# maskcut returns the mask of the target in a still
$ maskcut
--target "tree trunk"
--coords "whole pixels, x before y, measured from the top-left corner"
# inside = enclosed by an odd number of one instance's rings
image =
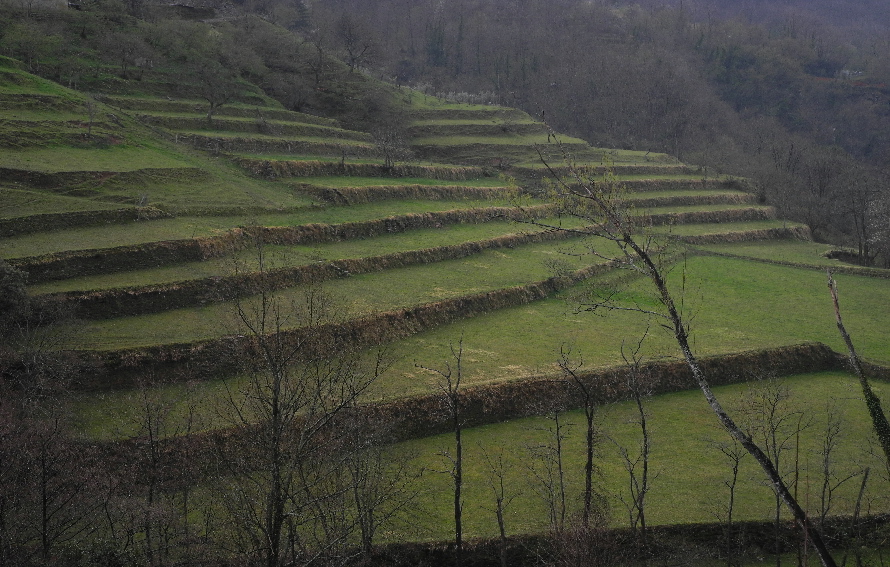
[[[761,449],[727,414],[712,391],[705,375],[690,347],[686,327],[674,303],[666,282],[648,252],[639,246],[630,234],[624,234],[623,241],[645,265],[647,273],[655,286],[661,301],[668,311],[668,315],[675,338],[692,373],[693,377],[721,424],[754,458],[762,468],[777,495],[786,505],[807,539],[812,542],[824,567],[836,567],[836,563],[830,554],[818,531],[812,525],[804,510],[799,506],[770,459]]]

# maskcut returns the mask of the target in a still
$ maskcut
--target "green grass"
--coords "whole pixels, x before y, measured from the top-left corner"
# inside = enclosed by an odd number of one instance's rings
[[[0,61],[0,94],[35,94],[57,96],[68,101],[82,100],[83,96],[54,82],[36,76],[16,68],[12,60],[3,57]]]
[[[759,205],[743,204],[708,204],[706,205],[683,205],[665,206],[637,209],[638,213],[650,215],[671,214],[676,214],[701,212],[746,210],[751,209],[771,211],[771,207]],[[720,232],[724,232],[720,229],[723,223],[716,223],[715,228]]]
[[[266,111],[270,110],[279,113],[282,109],[248,106],[240,107],[255,112],[254,116],[236,116],[225,113],[225,109],[239,107],[227,105],[221,108],[221,112],[213,115],[213,124],[223,124],[228,122],[256,124],[262,117],[262,122],[272,125],[291,125],[295,124],[309,126],[332,132],[355,132],[338,127],[332,118],[327,125],[317,123],[319,117],[312,117],[310,122],[301,121],[300,118],[309,118],[309,115],[292,112],[293,119],[275,118],[268,118],[261,115]],[[163,111],[148,109],[131,111],[141,116],[146,116],[168,118],[174,118],[201,119],[206,121],[206,102],[196,102],[193,108],[174,111]],[[152,99],[146,99],[147,104],[151,103]],[[153,99],[162,102],[166,99]],[[187,102],[182,106],[188,106]]]
[[[430,392],[430,377],[416,368],[415,362],[431,366],[448,359],[451,345],[462,337],[465,345],[466,385],[505,381],[534,374],[555,372],[561,344],[581,349],[586,366],[593,368],[622,364],[621,349],[628,341],[635,341],[646,332],[647,320],[640,314],[617,310],[603,315],[575,312],[574,303],[556,297],[521,306],[509,308],[444,325],[390,345],[395,362],[367,394],[367,399],[387,399]],[[723,354],[814,341],[824,342],[840,353],[845,348],[835,328],[832,309],[822,272],[713,257],[691,257],[685,265],[686,313],[690,318],[694,348],[699,355]],[[890,288],[882,280],[841,274],[837,276],[846,325],[862,357],[883,364],[890,364],[890,346],[885,339],[885,330],[890,324],[890,314],[873,306],[890,304]],[[98,393],[83,400],[81,411],[85,426],[96,436],[110,435],[106,420],[116,412],[106,404],[119,404],[120,393]],[[645,354],[652,358],[678,356],[673,338],[654,321],[645,346]],[[211,400],[219,396],[219,382],[196,384],[199,398]],[[642,301],[649,301],[648,287],[639,281],[629,290]],[[671,284],[679,290],[685,277],[679,266],[671,274]],[[151,332],[163,335],[164,326]],[[386,275],[378,281],[394,281]]]
[[[374,238],[313,245],[289,246],[268,245],[265,250],[267,265],[273,269],[341,259],[378,256],[390,253],[452,245],[492,238],[512,233],[537,231],[541,228],[507,222],[490,222],[481,224],[452,225],[434,229],[423,229],[383,235]],[[177,282],[192,279],[230,274],[237,263],[243,269],[251,270],[256,258],[255,251],[246,250],[225,258],[213,258],[203,261],[119,273],[73,278],[31,286],[30,291],[35,294],[74,290],[95,290],[119,287]]]
[[[704,189],[697,189],[665,191],[628,191],[622,194],[622,198],[629,201],[655,199],[681,198],[686,197],[731,196],[743,196],[748,194],[740,191],[726,190],[710,190]]]
[[[621,344],[641,337],[647,326],[646,316],[617,310],[606,314],[574,313],[574,303],[554,298],[483,315],[425,332],[395,344],[392,349],[400,358],[377,387],[376,396],[394,396],[424,390],[412,361],[445,360],[450,344],[460,337],[474,350],[472,370],[467,373],[468,384],[507,380],[520,376],[553,370],[561,343],[572,344],[583,350],[585,361],[593,367],[621,364]],[[693,345],[699,354],[721,354],[813,341],[824,342],[841,353],[845,348],[837,332],[823,272],[711,257],[690,257],[684,266],[678,265],[670,275],[675,290],[686,289],[684,304],[691,323]],[[884,364],[890,363],[890,345],[885,339],[890,313],[874,306],[890,305],[890,287],[882,280],[858,276],[837,275],[845,321],[862,357]],[[654,325],[645,351],[652,356],[679,355],[670,335]],[[651,307],[650,287],[640,280],[631,287],[631,292]]]
[[[652,438],[651,473],[652,488],[647,501],[647,524],[657,525],[715,521],[713,513],[725,504],[728,493],[722,482],[731,474],[723,456],[708,441],[728,439],[698,390],[655,397],[646,403]],[[548,443],[548,431],[553,421],[538,417],[464,430],[464,535],[495,537],[497,532],[483,451],[503,456],[506,466],[508,492],[516,497],[507,509],[506,523],[509,533],[525,533],[546,530],[546,510],[534,491],[528,446]],[[792,408],[808,412],[814,424],[801,435],[799,500],[809,503],[811,513],[819,502],[819,451],[827,402],[835,399],[845,418],[842,443],[835,457],[838,470],[847,475],[868,464],[878,471],[882,466],[880,459],[868,457],[867,444],[871,426],[862,403],[857,397],[857,383],[848,375],[833,373],[796,376],[783,381],[790,387]],[[446,539],[450,538],[452,489],[449,475],[432,472],[447,469],[447,463],[439,454],[453,445],[452,435],[443,435],[401,444],[406,454],[417,455],[415,463],[428,471],[422,476],[418,506],[424,512],[406,532],[391,534],[392,540]],[[626,511],[618,495],[626,494],[627,478],[617,445],[636,450],[640,430],[634,423],[636,408],[629,403],[610,405],[600,410],[601,431],[604,436],[596,462],[602,471],[601,487],[609,498],[614,526],[627,526]],[[769,520],[773,498],[760,470],[750,457],[746,457],[741,468],[735,513],[736,520]],[[568,497],[572,510],[577,512],[583,487],[583,413],[571,412],[562,417],[571,425],[563,445]],[[888,481],[874,477],[867,490],[873,512],[888,509]],[[858,479],[844,485],[837,496],[834,513],[851,513],[859,485]],[[738,408],[749,386],[741,385],[714,389],[731,413]],[[885,398],[890,392],[888,385],[876,385]],[[785,454],[788,463],[793,462],[794,452]]]
[[[420,137],[412,140],[412,145],[423,146],[459,146],[490,145],[494,146],[509,145],[548,145],[548,139],[546,134],[522,135],[506,133],[500,136],[477,137],[469,136],[444,136]],[[586,146],[586,142],[580,139],[567,137],[561,139],[563,144],[582,144]]]
[[[120,209],[121,205],[99,202],[84,198],[72,197],[36,191],[0,187],[0,218],[14,218],[50,212],[57,213],[95,210]]]
[[[466,258],[354,276],[329,282],[325,286],[343,307],[338,311],[337,320],[499,289],[545,279],[551,275],[545,261],[558,255],[551,242],[508,249],[491,250]],[[202,307],[181,309],[160,313],[78,324],[77,340],[92,349],[124,348],[200,340],[238,332],[238,327],[233,324],[234,304],[220,303]],[[298,301],[303,292],[300,287],[276,293],[284,301]],[[564,262],[577,268],[597,262],[590,259],[563,258]]]
[[[468,180],[457,181],[426,178],[409,178],[399,177],[395,178],[373,177],[325,176],[327,177],[301,177],[299,182],[313,185],[327,187],[360,187],[417,185],[436,186],[494,187],[508,187],[510,183],[500,177],[486,177]]]
[[[410,105],[409,110],[442,110],[453,109],[486,111],[497,110],[507,110],[512,111],[512,108],[475,104],[471,104],[451,102],[432,96],[424,94],[418,91],[403,89],[400,88],[397,92],[398,97],[405,103]]]
[[[820,266],[829,266],[850,265],[833,259],[827,258],[825,254],[829,251],[835,249],[835,245],[797,240],[777,240],[770,241],[715,244],[695,246],[703,250],[719,253],[768,260],[799,263]]]
[[[506,117],[499,116],[491,119],[449,119],[445,118],[439,119],[428,119],[411,121],[411,126],[421,127],[422,126],[473,126],[478,125],[487,126],[494,125],[535,124],[537,122],[529,116],[521,117],[512,114]],[[545,125],[541,124],[542,128]]]
[[[333,144],[363,147],[371,147],[374,145],[369,142],[344,138],[328,137],[323,136],[321,131],[318,136],[311,136],[307,135],[301,136],[279,135],[264,134],[252,132],[220,130],[209,127],[210,128],[200,130],[192,129],[176,129],[175,131],[181,134],[192,134],[200,136],[205,136],[217,138],[233,138],[266,141],[270,140],[275,141],[291,141],[312,142],[322,144]]]
[[[87,122],[89,117],[85,106],[81,112],[75,112],[58,110],[38,109],[6,109],[0,108],[0,118],[7,121],[14,125],[17,122],[40,122],[55,123],[64,126],[68,121]]]
[[[714,515],[729,496],[723,483],[731,474],[724,458],[710,442],[727,440],[698,389],[653,397],[645,402],[652,443],[650,466],[652,486],[647,502],[647,522],[658,525],[716,521]],[[534,489],[529,447],[550,443],[552,420],[545,418],[528,418],[464,430],[464,536],[496,537],[497,533],[485,454],[504,457],[508,495],[513,497],[504,519],[509,534],[546,531],[547,511]],[[799,495],[812,512],[819,506],[819,451],[827,404],[834,400],[844,421],[840,446],[835,456],[838,473],[851,474],[861,466],[883,467],[879,459],[866,454],[870,426],[855,379],[844,373],[821,373],[790,377],[781,381],[790,388],[790,409],[808,412],[812,425],[801,434]],[[411,466],[425,471],[417,480],[416,516],[384,531],[385,541],[445,540],[452,536],[452,487],[450,477],[442,472],[450,467],[441,452],[453,450],[453,435],[446,434],[394,445],[393,453],[411,459]],[[613,526],[628,525],[621,497],[628,480],[617,446],[636,448],[639,438],[639,427],[634,423],[636,408],[629,403],[616,403],[599,408],[597,422],[603,438],[597,452],[598,488],[609,498]],[[106,438],[130,435],[138,419],[134,411],[139,392],[107,392],[76,402],[84,432],[99,432]],[[772,494],[762,481],[762,473],[749,456],[744,458],[740,472],[735,513],[736,520],[768,520],[772,509]],[[563,452],[569,507],[577,512],[583,487],[583,413],[573,410],[562,415],[566,435]],[[199,406],[199,415],[218,415],[224,388],[216,383],[195,390],[183,385],[167,389],[177,399],[191,398]],[[866,497],[872,512],[887,511],[888,482],[873,473]],[[714,388],[726,409],[736,416],[749,385],[735,385]],[[859,478],[845,484],[836,496],[834,513],[850,514]],[[886,400],[890,390],[886,383],[874,383],[875,391]],[[434,378],[424,373],[427,391],[434,390]],[[445,361],[422,361],[434,369]],[[787,464],[793,463],[793,451],[785,454]],[[211,387],[215,397],[206,395]]]
[[[373,203],[344,207],[332,207],[282,214],[245,215],[233,216],[186,216],[120,225],[71,229],[13,237],[5,240],[1,255],[5,258],[25,257],[65,251],[101,248],[204,236],[211,236],[238,226],[256,225],[275,226],[294,226],[311,223],[339,223],[378,219],[401,214],[490,207],[507,204],[499,201],[389,201],[382,203]]]
[[[382,164],[382,158],[366,158],[348,157],[344,159],[341,157],[317,155],[299,154],[252,153],[237,152],[228,154],[236,158],[244,158],[256,160],[281,161],[306,161],[332,163],[363,164],[373,163],[374,164]]]
[[[769,229],[801,227],[801,223],[790,222],[781,220],[765,220],[761,221],[715,223],[691,224],[682,224],[660,227],[655,227],[651,230],[657,233],[665,234],[669,233],[674,236],[695,236],[736,233]]]
[[[176,168],[191,167],[188,163],[177,156],[153,148],[125,145],[100,148],[77,148],[73,147],[39,148],[24,150],[5,150],[0,153],[0,167],[51,173],[73,171],[114,171],[121,172],[149,168]]]

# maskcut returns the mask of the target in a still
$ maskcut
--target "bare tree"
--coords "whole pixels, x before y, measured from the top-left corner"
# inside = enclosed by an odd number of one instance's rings
[[[563,346],[560,353],[559,365],[568,387],[579,394],[581,403],[585,418],[585,459],[583,505],[581,519],[582,528],[588,528],[596,497],[593,480],[594,474],[598,472],[594,463],[595,451],[600,439],[595,422],[599,401],[596,388],[582,374],[580,370],[583,365],[583,360],[573,361],[571,354],[567,348]]]
[[[800,431],[809,424],[804,423],[805,415],[791,408],[789,401],[791,396],[789,388],[773,376],[767,376],[759,379],[748,389],[741,412],[746,418],[746,432],[753,439],[757,439],[760,445],[769,457],[779,475],[784,476],[783,470],[784,458],[787,452],[797,447]],[[781,565],[781,512],[783,503],[779,494],[775,492],[774,523],[776,564]],[[796,491],[797,463],[794,463],[789,474],[793,474],[793,479],[787,483]]]
[[[597,180],[591,173],[576,165],[563,146],[557,142],[564,160],[563,175],[550,166],[541,150],[539,154],[551,176],[551,181],[543,196],[555,204],[558,215],[578,218],[585,222],[587,228],[567,229],[557,225],[550,228],[561,230],[569,230],[583,236],[594,237],[589,246],[589,253],[615,261],[646,278],[653,286],[657,308],[649,308],[641,305],[629,306],[610,301],[613,297],[600,298],[588,304],[587,309],[621,309],[642,312],[657,319],[661,325],[671,332],[694,379],[721,425],[746,448],[765,472],[771,485],[815,548],[824,566],[834,566],[835,562],[820,535],[789,489],[770,457],[726,412],[711,388],[706,375],[691,347],[689,324],[666,279],[667,269],[658,256],[664,246],[652,234],[645,231],[645,224],[638,216],[634,216],[621,196],[622,186],[611,173],[607,172]],[[609,248],[602,248],[598,243],[607,243]]]
[[[214,114],[223,106],[233,101],[238,96],[240,89],[237,75],[214,60],[205,60],[191,68],[192,75],[197,81],[198,93],[208,104],[206,118],[208,123],[212,122]]]
[[[378,124],[371,129],[371,133],[375,144],[378,150],[384,159],[384,166],[387,168],[393,168],[398,161],[405,160],[411,157],[411,153],[408,145],[406,133],[400,124],[398,118],[392,117],[392,119]]]
[[[635,423],[640,429],[639,447],[633,455],[628,448],[616,443],[623,460],[624,467],[628,475],[628,499],[622,498],[628,512],[630,526],[637,537],[637,553],[642,554],[644,561],[648,549],[646,515],[646,498],[650,490],[653,477],[650,473],[651,435],[648,424],[648,414],[642,401],[650,395],[651,378],[643,367],[640,352],[646,333],[628,356],[622,347],[622,355],[627,371],[627,385],[636,409]]]
[[[734,533],[733,516],[735,509],[736,495],[741,464],[748,453],[735,438],[731,437],[727,440],[715,441],[709,441],[710,445],[714,447],[722,453],[730,470],[729,479],[722,481],[728,492],[726,504],[721,509],[717,507],[714,512],[716,519],[723,525],[723,539],[722,552],[726,555],[727,565],[738,565],[737,556],[741,546],[742,533]]]
[[[244,376],[237,384],[227,383],[223,414],[238,431],[219,447],[224,502],[232,523],[236,550],[251,560],[273,567],[294,563],[307,564],[323,558],[329,565],[344,561],[335,550],[343,546],[348,535],[340,530],[353,529],[353,522],[340,522],[336,516],[347,491],[336,481],[341,471],[339,454],[345,445],[342,428],[335,427],[337,420],[381,373],[382,357],[367,359],[344,344],[331,344],[320,350],[311,330],[328,321],[336,307],[328,295],[309,287],[297,300],[289,301],[260,286],[256,297],[236,303],[236,315],[248,344],[241,358]],[[260,271],[267,269],[261,241],[257,245]],[[298,326],[309,332],[297,334],[287,333]]]
[[[432,372],[438,376],[438,382],[437,387],[443,395],[446,410],[450,419],[455,442],[454,454],[443,450],[443,454],[451,464],[450,474],[453,481],[453,500],[455,540],[455,566],[460,567],[462,563],[463,547],[463,526],[462,522],[463,502],[463,451],[462,438],[463,420],[460,388],[463,376],[463,340],[461,339],[456,347],[451,344],[451,353],[454,365],[447,361],[442,369],[433,369],[418,365],[419,367]]]
[[[545,442],[527,447],[529,455],[529,468],[533,479],[532,486],[547,506],[551,532],[557,535],[564,531],[568,514],[567,505],[565,471],[563,465],[563,445],[566,435],[565,429],[568,425],[564,420],[561,410],[557,409],[547,415],[553,424],[545,429],[547,437]]]
[[[844,421],[840,414],[835,400],[830,400],[825,411],[826,419],[822,437],[822,446],[819,451],[821,480],[820,493],[820,511],[819,518],[820,526],[824,526],[826,519],[832,508],[834,501],[834,494],[842,485],[863,473],[858,471],[846,475],[838,474],[836,452],[842,438]]]
[[[355,520],[358,525],[362,552],[366,561],[369,561],[377,532],[383,525],[390,525],[412,511],[417,491],[415,481],[421,473],[411,464],[412,456],[383,447],[377,439],[368,437],[365,431],[355,428],[351,428],[352,439],[343,463],[349,474],[348,482],[351,492],[351,503],[355,511]]]
[[[490,452],[480,445],[485,461],[487,472],[486,478],[495,504],[494,511],[498,527],[500,544],[499,555],[501,567],[507,567],[507,538],[506,533],[505,510],[519,493],[508,489],[506,479],[507,466],[504,460],[504,453],[503,448]]]
[[[335,33],[343,47],[345,54],[345,60],[351,71],[369,64],[377,56],[377,43],[368,29],[347,12],[344,12],[336,22],[335,27]]]
[[[830,270],[828,270],[828,286],[832,298],[837,327],[848,349],[850,367],[859,380],[866,406],[872,421],[873,428],[884,454],[888,471],[890,471],[890,424],[882,408],[881,400],[873,391],[851,338],[843,323],[840,310],[837,286]]]

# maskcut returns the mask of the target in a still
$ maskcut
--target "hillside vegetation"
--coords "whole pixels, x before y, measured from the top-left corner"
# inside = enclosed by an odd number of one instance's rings
[[[846,383],[825,280],[826,267],[837,273],[849,330],[876,373],[890,358],[885,335],[890,297],[886,270],[840,262],[834,246],[815,243],[809,225],[784,219],[762,199],[756,182],[640,147],[604,148],[554,130],[538,116],[511,106],[452,99],[374,79],[356,54],[338,59],[308,27],[311,11],[301,2],[264,19],[230,7],[212,12],[135,3],[83,2],[76,9],[17,4],[0,22],[0,150],[0,373],[0,565],[220,563],[344,565],[373,557],[381,544],[448,540],[454,452],[440,434],[452,432],[443,377],[459,371],[469,440],[479,445],[467,451],[467,537],[496,538],[499,531],[488,510],[495,454],[507,455],[510,486],[529,485],[506,518],[510,536],[528,542],[563,525],[554,515],[555,494],[569,495],[562,518],[576,516],[581,483],[580,426],[576,425],[565,464],[569,485],[553,487],[553,416],[581,424],[578,399],[567,393],[559,353],[570,353],[575,369],[602,388],[603,434],[616,437],[600,456],[601,528],[628,526],[625,458],[637,439],[626,425],[628,390],[621,382],[630,346],[647,337],[637,354],[652,366],[651,400],[661,478],[653,490],[651,526],[712,521],[705,498],[678,514],[672,494],[717,491],[724,477],[711,470],[706,480],[671,462],[674,444],[710,433],[684,430],[696,404],[671,337],[633,309],[658,307],[646,283],[608,259],[618,250],[591,243],[583,219],[561,216],[545,192],[554,177],[582,169],[593,179],[620,188],[619,197],[658,250],[670,285],[691,317],[695,347],[740,408],[746,405],[742,383],[755,376],[775,388],[775,376],[797,374],[787,413],[813,423],[787,476],[811,474],[841,486],[826,517],[852,513],[863,470],[872,470],[862,515],[885,513],[888,480],[880,459],[867,450],[867,417]],[[829,468],[823,445],[826,398],[842,398],[847,427]],[[758,479],[745,484],[738,519],[767,520],[774,509]],[[606,291],[619,309],[602,318],[585,312],[592,298]],[[719,462],[719,451],[701,442],[683,455],[684,462]],[[762,548],[769,537],[723,543],[740,553]],[[394,546],[389,561],[412,563],[410,547]],[[294,32],[271,22],[288,18]]]

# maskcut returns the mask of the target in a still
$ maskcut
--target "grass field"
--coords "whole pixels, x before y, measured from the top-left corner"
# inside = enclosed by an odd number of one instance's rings
[[[522,232],[536,232],[542,229],[527,225],[518,225],[514,223],[493,221],[482,224],[449,225],[433,229],[412,230],[401,233],[390,233],[374,238],[310,245],[281,246],[268,244],[265,249],[267,266],[272,269],[343,259],[379,256],[385,254],[472,242]],[[110,289],[121,287],[175,282],[204,277],[231,275],[236,266],[241,270],[254,270],[256,262],[256,250],[244,250],[223,258],[212,258],[207,260],[133,271],[65,279],[31,286],[30,291],[35,294],[61,291]]]
[[[479,188],[535,188],[544,170],[534,144],[554,152],[547,133],[520,135],[477,126],[535,123],[530,116],[514,109],[449,102],[405,89],[387,88],[419,136],[409,141],[421,159],[405,162],[414,165],[440,164],[463,175],[467,164],[479,164],[479,178],[456,182],[427,178],[324,176],[268,180],[247,174],[231,156],[206,153],[177,142],[179,133],[258,140],[257,153],[236,152],[254,159],[381,165],[382,158],[344,157],[336,145],[370,146],[368,133],[340,130],[334,120],[287,113],[280,106],[227,105],[207,131],[195,118],[202,114],[205,103],[145,95],[140,85],[108,82],[139,97],[108,97],[100,109],[104,142],[75,137],[88,113],[86,96],[15,70],[0,57],[0,97],[20,97],[22,112],[2,110],[4,136],[13,141],[19,131],[27,144],[0,152],[0,167],[24,170],[54,182],[8,181],[0,189],[0,219],[151,204],[179,216],[148,221],[54,230],[3,238],[0,257],[10,259],[218,235],[237,227],[348,223],[429,212],[480,209],[512,204],[508,191],[491,200],[477,198]],[[718,222],[719,212],[766,211],[745,193],[703,181],[706,175],[666,154],[589,147],[583,140],[560,136],[567,149],[596,168],[612,164],[631,188],[625,196],[647,214],[713,213],[712,222],[655,227],[656,235],[746,241],[696,245],[675,261],[667,277],[682,307],[697,355],[716,355],[816,341],[844,350],[835,326],[823,268],[840,264],[825,257],[826,245],[792,240],[751,240],[752,232],[803,226],[783,221]],[[606,274],[545,299],[462,318],[386,345],[393,362],[360,401],[386,401],[435,391],[434,376],[417,366],[439,367],[449,361],[451,345],[463,341],[466,387],[555,372],[560,349],[567,346],[582,355],[585,369],[620,366],[622,349],[650,332],[642,352],[650,360],[677,358],[676,344],[655,318],[631,311],[659,309],[649,283],[621,272]],[[535,282],[553,276],[555,268],[573,269],[599,262],[574,242],[537,243],[483,251],[464,258],[351,275],[323,284],[337,304],[336,321]],[[726,496],[723,483],[729,470],[709,441],[723,436],[697,390],[657,397],[647,403],[653,434],[653,481],[648,518],[650,524],[711,522]],[[531,482],[529,448],[547,443],[551,420],[539,417],[466,430],[466,535],[492,537],[496,531],[484,454],[504,456],[511,499],[506,520],[510,534],[544,531],[547,513]],[[818,499],[818,452],[827,401],[836,400],[847,422],[837,463],[840,475],[878,464],[867,453],[868,426],[854,380],[842,373],[789,377],[793,408],[813,417],[801,438],[799,490],[812,511]],[[153,314],[69,323],[78,348],[101,350],[187,342],[241,333],[233,302],[198,305]],[[273,269],[467,243],[537,228],[495,220],[488,223],[444,226],[325,244],[267,247]],[[414,513],[385,529],[385,541],[449,539],[450,481],[442,454],[451,442],[447,435],[401,443],[390,450],[420,471]],[[842,274],[837,276],[845,322],[863,358],[889,365],[890,287],[884,279]],[[253,270],[254,254],[245,250],[225,257],[33,285],[30,294],[78,290],[106,290],[230,275],[234,264]],[[633,406],[616,404],[600,409],[599,485],[610,503],[613,526],[626,525],[622,495],[628,480],[617,447],[637,447]],[[74,409],[77,434],[96,441],[135,436],[139,388],[76,393]],[[173,415],[184,410],[183,399],[198,400],[196,430],[219,428],[223,397],[243,386],[245,377],[234,375],[203,382],[153,387],[149,394],[173,403]],[[736,519],[768,518],[772,498],[750,460],[744,463]],[[569,501],[577,508],[583,451],[579,413],[569,411],[565,455]],[[340,206],[326,205],[313,195],[345,189],[379,198],[393,187],[390,201]],[[448,195],[466,188],[466,194],[441,200],[401,199],[411,186],[448,187]],[[875,475],[867,500],[870,511],[888,511],[889,484]],[[612,291],[619,310],[586,312],[591,298]],[[738,410],[748,385],[718,388],[728,407]],[[849,513],[856,480],[843,485],[833,513]],[[238,131],[263,111],[269,118],[263,134]],[[297,286],[275,292],[284,300],[298,300],[304,288]],[[287,141],[318,142],[289,154]],[[757,260],[799,263],[805,267],[782,266]],[[565,226],[578,226],[578,220],[551,219]],[[258,88],[250,87],[251,97],[265,101]],[[875,385],[886,400],[890,387]],[[314,126],[300,131],[301,119]]]
[[[457,182],[453,181],[425,178],[404,178],[331,176],[329,177],[301,177],[299,182],[313,185],[331,187],[361,187],[417,185],[440,186],[489,187],[511,187],[510,182],[500,177],[488,177]]]
[[[651,490],[647,498],[647,521],[649,525],[714,522],[725,515],[729,492],[724,484],[730,477],[730,463],[714,444],[729,441],[698,389],[653,397],[644,401],[651,438],[650,474]],[[869,453],[871,431],[856,380],[848,374],[831,372],[787,377],[777,381],[787,389],[788,398],[782,409],[806,426],[799,435],[799,450],[790,447],[784,455],[783,472],[792,480],[795,460],[798,464],[798,493],[812,514],[818,514],[822,478],[820,453],[829,409],[842,420],[841,435],[833,460],[837,478],[856,475],[866,466],[873,470],[862,505],[870,514],[885,511],[890,507],[890,484],[879,472],[882,468],[881,459]],[[490,480],[494,477],[488,459],[503,459],[508,501],[504,521],[509,534],[541,532],[548,528],[548,511],[534,475],[542,472],[542,463],[533,456],[553,443],[553,417],[535,417],[464,430],[464,537],[497,537]],[[453,435],[445,434],[396,444],[387,450],[394,461],[406,461],[417,476],[409,490],[418,492],[407,514],[381,530],[381,541],[446,540],[453,536],[452,486],[446,454],[453,454]],[[640,433],[637,410],[630,401],[602,406],[597,411],[596,489],[607,498],[613,527],[628,526],[626,506],[628,477],[620,449],[625,448],[633,457],[639,449]],[[578,512],[583,488],[584,444],[584,417],[579,410],[562,413],[564,466],[569,513]],[[734,512],[734,520],[767,520],[772,512],[772,495],[757,464],[747,455],[741,462]],[[138,420],[138,392],[107,394],[106,410],[103,431],[126,434]],[[726,409],[736,417],[744,416],[745,401],[756,385],[744,384],[714,388]],[[850,514],[862,479],[855,476],[836,490],[831,513]],[[219,411],[222,403],[180,385],[170,396],[193,396],[207,416]],[[890,395],[890,386],[882,382],[873,385],[880,396]]]
[[[711,443],[728,440],[698,389],[652,398],[645,403],[653,443],[650,467],[652,489],[648,496],[647,521],[650,525],[715,521],[718,512],[724,515],[728,494],[723,482],[731,476],[727,461]],[[552,443],[553,419],[533,418],[464,430],[465,496],[464,518],[466,535],[497,536],[497,528],[485,454],[504,457],[508,495],[514,498],[507,509],[505,522],[511,534],[546,530],[547,510],[536,490],[529,448]],[[834,459],[840,477],[871,466],[875,472],[881,468],[880,458],[866,458],[870,431],[856,380],[846,374],[826,373],[791,377],[780,381],[789,388],[788,412],[803,412],[808,427],[800,434],[798,495],[814,512],[818,507],[821,484],[819,451],[824,433],[827,407],[832,403],[844,419],[841,445]],[[448,434],[400,444],[399,450],[416,457],[414,463],[424,469],[417,506],[424,511],[409,524],[389,536],[393,539],[446,539],[451,537],[451,478],[441,472],[449,467],[441,453],[453,450],[453,436]],[[625,506],[628,478],[618,447],[625,447],[634,455],[638,451],[640,435],[635,406],[629,402],[601,407],[598,417],[601,438],[596,460],[601,476],[597,479],[600,489],[608,496],[613,526],[628,526]],[[769,517],[772,504],[771,490],[764,484],[762,473],[749,456],[742,460],[734,519],[739,520],[762,520]],[[572,511],[577,512],[583,487],[584,443],[583,413],[575,411],[562,416],[567,426],[563,449],[568,501]],[[888,510],[890,487],[886,479],[873,478],[865,499],[871,511]],[[751,386],[741,385],[715,388],[728,411],[738,415]],[[843,484],[834,501],[834,513],[851,513],[860,484],[859,478]],[[796,454],[790,449],[785,456],[790,471]],[[878,386],[886,397],[890,389],[885,383]]]
[[[429,392],[432,386],[429,377],[415,367],[418,363],[429,366],[449,358],[450,346],[462,338],[465,346],[466,385],[498,382],[536,374],[554,372],[562,344],[579,350],[588,368],[621,365],[621,346],[637,341],[651,323],[638,314],[616,310],[603,316],[575,311],[575,303],[565,295],[477,316],[427,331],[390,345],[394,363],[368,393],[367,399],[388,399]],[[690,257],[684,266],[676,267],[671,275],[673,286],[686,285],[685,308],[691,318],[693,343],[699,355],[723,354],[814,341],[824,342],[840,352],[844,347],[836,330],[822,272],[712,257]],[[881,332],[890,322],[888,312],[869,308],[869,301],[890,302],[890,291],[883,280],[839,274],[838,279],[846,323],[861,356],[878,363],[890,364],[890,349]],[[91,332],[118,341],[140,341],[139,325],[147,325],[142,332],[157,328],[168,330],[154,340],[164,340],[176,333],[195,336],[205,314],[216,313],[215,320],[229,329],[237,329],[231,310],[205,308],[101,323]],[[408,295],[409,287],[392,287],[392,274],[382,273],[336,281],[330,290],[342,298],[354,297],[355,289],[364,289],[371,298],[375,288],[383,294],[395,294],[394,305]],[[102,393],[82,399],[80,410],[85,429],[101,436],[106,417],[120,411],[120,393]],[[653,326],[643,352],[652,359],[678,356],[670,334]],[[642,305],[653,305],[646,283],[638,280],[629,291]],[[210,400],[219,395],[219,382],[195,384],[200,398]],[[417,279],[418,292],[432,298],[445,291],[423,286],[429,279]],[[148,320],[169,321],[169,326],[148,326]],[[207,325],[206,333],[218,333],[221,328]],[[478,268],[478,260],[466,265],[471,271]],[[456,285],[464,285],[458,272]],[[195,326],[178,321],[195,321]]]
[[[551,242],[508,249],[488,250],[467,258],[357,275],[328,282],[324,288],[335,297],[338,306],[337,321],[360,316],[505,288],[546,279],[552,275],[544,260],[556,254]],[[90,348],[109,349],[195,341],[239,332],[232,320],[235,309],[233,303],[220,303],[201,307],[173,310],[161,313],[79,323],[77,338]],[[275,293],[286,304],[298,300],[304,291],[300,286]],[[593,257],[574,261],[575,268],[597,262]],[[245,303],[250,304],[251,299],[245,299]]]
[[[760,259],[814,265],[820,265],[828,267],[844,264],[838,260],[826,257],[826,253],[837,247],[829,244],[798,240],[780,240],[767,243],[761,242],[749,242],[713,244],[697,246],[703,250],[724,254]]]
[[[507,205],[506,201],[467,201],[405,201],[363,204],[349,207],[307,208],[303,211],[281,214],[247,214],[239,216],[186,216],[133,223],[128,225],[68,229],[10,238],[4,243],[2,255],[6,258],[18,258],[72,250],[102,248],[213,235],[238,226],[295,226],[312,223],[334,224],[376,219],[405,214],[491,207]]]

